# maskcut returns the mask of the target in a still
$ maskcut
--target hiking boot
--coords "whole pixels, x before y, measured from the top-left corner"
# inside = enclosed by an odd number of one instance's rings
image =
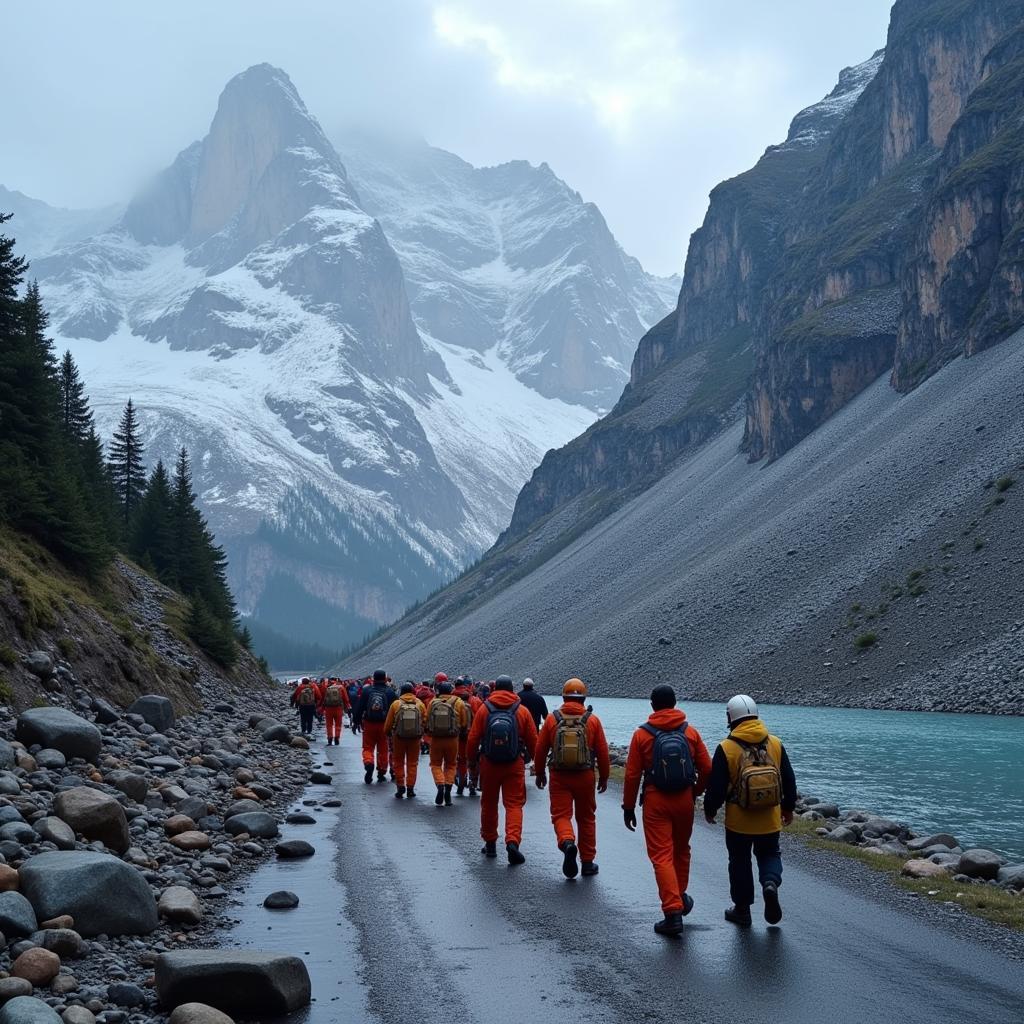
[[[773,882],[766,882],[763,887],[764,909],[764,916],[767,923],[771,925],[778,924],[782,918],[782,909],[779,900],[777,883]]]
[[[683,893],[682,900],[683,898],[683,903],[682,916],[687,916],[692,911],[694,904],[694,899],[687,893]]]
[[[750,927],[752,923],[749,907],[745,908],[733,905],[724,911],[724,919],[740,927]]]
[[[372,783],[374,770],[372,765],[366,767],[364,775],[364,782],[368,784]]]
[[[578,862],[577,861],[578,851],[575,843],[571,840],[565,840],[560,844],[559,848],[563,853],[563,859],[562,872],[564,876],[571,879],[576,877],[579,872]]]
[[[452,785],[446,784],[444,787],[444,806],[452,806],[453,803],[452,798]]]
[[[494,841],[486,841],[480,852],[489,858],[497,858],[496,842]]]
[[[668,936],[678,936],[682,934],[684,927],[681,912],[674,912],[672,913],[666,913],[663,919],[654,925],[655,932],[661,935]]]
[[[506,847],[507,851],[508,859],[510,865],[520,865],[525,863],[526,859],[519,849],[519,843],[508,843]]]
[[[445,788],[443,784],[437,784],[437,791],[434,803],[438,806],[442,806],[445,801]]]
[[[465,787],[464,781],[460,778],[457,782],[456,791],[457,795],[461,797],[464,795]]]
[[[397,799],[401,799],[405,796],[406,790],[404,786],[398,786],[396,790],[395,796]]]
[[[468,787],[468,794],[471,798],[477,796],[477,787],[471,783]]]
[[[581,868],[581,873],[583,877],[589,877],[597,875],[599,872],[599,865],[593,861],[583,861]]]
[[[377,782],[381,783],[385,782],[386,778],[386,773],[383,771],[377,771]],[[392,774],[392,781],[394,781],[394,777]]]
[[[414,799],[416,795],[413,787],[409,786],[406,791],[406,795],[407,799]]]

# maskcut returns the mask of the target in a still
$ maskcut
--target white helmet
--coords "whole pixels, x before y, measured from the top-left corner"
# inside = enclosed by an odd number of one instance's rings
[[[726,709],[728,723],[730,727],[747,718],[756,718],[758,714],[757,705],[751,697],[742,694],[735,696],[728,701]]]

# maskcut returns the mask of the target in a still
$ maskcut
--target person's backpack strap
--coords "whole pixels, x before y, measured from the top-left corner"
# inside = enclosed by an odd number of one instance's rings
[[[556,727],[561,724],[564,719],[560,711],[556,710],[552,713],[556,723]]]

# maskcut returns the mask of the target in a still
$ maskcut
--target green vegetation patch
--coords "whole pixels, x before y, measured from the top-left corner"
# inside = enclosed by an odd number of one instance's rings
[[[874,632],[869,631],[858,635],[854,641],[854,645],[860,649],[869,649],[877,645],[879,641],[878,635]]]

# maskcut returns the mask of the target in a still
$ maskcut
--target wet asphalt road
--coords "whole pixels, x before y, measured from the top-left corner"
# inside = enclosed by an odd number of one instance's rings
[[[697,824],[690,892],[697,903],[681,939],[668,941],[652,933],[652,923],[660,916],[653,877],[640,832],[629,834],[622,825],[617,787],[599,798],[599,877],[565,881],[547,811],[547,796],[530,785],[523,848],[528,863],[511,869],[502,855],[495,862],[479,855],[478,801],[462,798],[451,809],[436,809],[424,758],[416,801],[395,801],[392,785],[364,785],[353,736],[346,732],[341,747],[328,753],[341,809],[318,813],[318,825],[289,827],[286,834],[312,839],[319,853],[309,861],[267,865],[254,877],[237,932],[246,944],[307,954],[316,1002],[300,1019],[311,1024],[377,1021],[387,1024],[509,1024],[571,1020],[594,1022],[744,1022],[899,1021],[903,1024],[1008,1024],[1024,1018],[1024,965],[999,952],[999,940],[980,945],[964,933],[832,880],[788,859],[782,892],[785,917],[780,928],[768,928],[758,917],[750,931],[739,931],[721,918],[728,894],[721,828]],[[303,901],[296,911],[272,913],[258,905],[272,888],[293,888]],[[329,796],[327,787],[312,787],[308,796]]]

